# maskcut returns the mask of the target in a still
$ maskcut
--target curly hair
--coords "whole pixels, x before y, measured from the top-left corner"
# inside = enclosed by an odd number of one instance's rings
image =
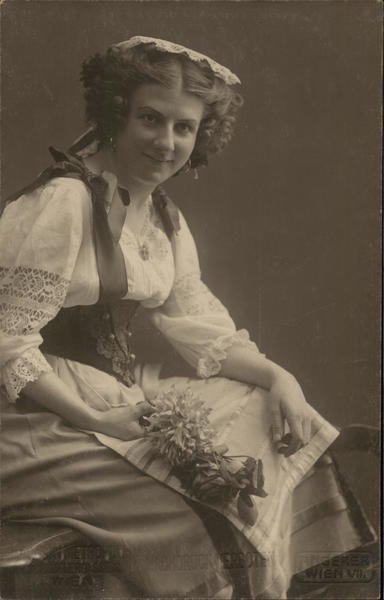
[[[129,114],[130,98],[137,87],[144,83],[156,83],[169,87],[179,83],[182,77],[182,90],[201,98],[205,105],[205,113],[199,128],[194,148],[190,158],[192,168],[207,164],[209,157],[222,151],[232,137],[238,111],[243,103],[242,97],[222,80],[214,75],[208,65],[192,62],[187,56],[161,52],[152,45],[143,45],[123,50],[113,46],[103,55],[96,53],[82,64],[81,80],[85,89],[86,115],[87,121],[95,127],[98,140],[102,146],[107,145],[110,138],[116,136],[124,127]]]

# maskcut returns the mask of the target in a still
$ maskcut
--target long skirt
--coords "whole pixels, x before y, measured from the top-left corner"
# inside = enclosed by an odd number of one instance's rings
[[[68,525],[119,555],[122,575],[148,598],[175,597],[212,597],[231,581],[227,560],[233,549],[218,544],[208,520],[201,517],[201,511],[188,496],[166,462],[155,454],[148,438],[126,442],[98,433],[77,430],[60,417],[25,399],[5,404],[2,409],[2,491],[3,519],[36,523]],[[241,520],[234,504],[223,511],[220,518],[227,523],[236,546],[243,556],[253,557],[246,566],[252,598],[285,598],[294,569],[290,548],[292,513],[292,494],[296,486],[339,433],[313,409],[313,429],[311,442],[288,459],[278,453],[271,439],[271,416],[268,406],[268,394],[260,389],[222,378],[203,380],[170,378],[151,382],[152,388],[163,391],[171,387],[181,390],[186,386],[201,397],[212,410],[211,421],[217,432],[217,443],[227,443],[229,454],[247,455],[263,459],[267,498],[255,498],[254,503],[258,516],[255,525],[248,525]],[[76,362],[48,356],[54,370],[76,393],[81,400],[100,410],[141,401],[149,390],[145,380],[129,389],[108,374]],[[212,517],[212,523],[221,523]]]

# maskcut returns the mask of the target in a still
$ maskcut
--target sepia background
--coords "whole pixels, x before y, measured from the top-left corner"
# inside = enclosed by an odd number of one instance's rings
[[[301,383],[308,401],[330,421],[340,426],[352,423],[379,424],[380,416],[380,201],[381,4],[373,1],[242,2],[132,2],[98,1],[9,2],[2,5],[2,197],[25,185],[50,162],[47,146],[66,148],[84,129],[80,66],[85,57],[136,34],[170,39],[207,54],[231,68],[240,77],[245,101],[234,139],[223,154],[211,160],[208,169],[200,169],[198,181],[192,173],[176,178],[166,187],[188,220],[198,246],[203,279],[228,308],[239,328],[246,327],[263,353],[292,372]],[[134,327],[146,333],[137,338],[138,355],[144,360],[158,360],[159,350],[173,362],[173,352],[141,316]],[[373,465],[354,464],[356,483],[366,498],[370,516],[376,522],[378,511],[378,474]]]

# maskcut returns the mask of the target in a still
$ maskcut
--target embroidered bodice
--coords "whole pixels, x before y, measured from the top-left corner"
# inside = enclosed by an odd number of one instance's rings
[[[0,221],[0,381],[5,386],[10,399],[14,401],[27,382],[38,378],[40,374],[51,369],[40,349],[42,338],[40,331],[64,307],[93,305],[98,301],[100,288],[93,234],[93,209],[89,191],[82,181],[58,177],[8,205]],[[246,331],[238,331],[226,309],[202,282],[195,244],[185,219],[180,213],[180,230],[169,238],[150,197],[147,202],[145,221],[138,236],[130,230],[128,221],[124,222],[119,243],[122,251],[128,284],[126,299],[139,302],[148,312],[149,318],[186,360],[196,368],[199,376],[207,377],[218,373],[227,348],[234,343],[248,344],[255,348]]]

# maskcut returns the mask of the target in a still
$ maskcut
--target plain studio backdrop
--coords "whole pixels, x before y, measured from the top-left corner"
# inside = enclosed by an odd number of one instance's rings
[[[230,68],[240,77],[245,101],[234,139],[221,155],[211,159],[208,169],[200,169],[198,181],[192,173],[175,178],[166,188],[188,220],[198,246],[203,279],[228,308],[238,327],[246,327],[263,353],[292,372],[301,383],[308,401],[331,422],[341,426],[355,422],[377,425],[380,419],[380,169],[381,35],[382,5],[375,1],[325,2],[188,2],[53,1],[7,2],[2,5],[2,197],[25,185],[50,163],[49,144],[63,150],[84,130],[82,92],[79,76],[81,62],[92,53],[137,34],[169,39],[207,54]],[[376,524],[379,491],[375,467],[357,462],[353,468],[356,481],[372,519]],[[173,351],[140,316],[134,328],[146,330],[137,339],[138,356],[154,362],[161,356],[173,359]]]

